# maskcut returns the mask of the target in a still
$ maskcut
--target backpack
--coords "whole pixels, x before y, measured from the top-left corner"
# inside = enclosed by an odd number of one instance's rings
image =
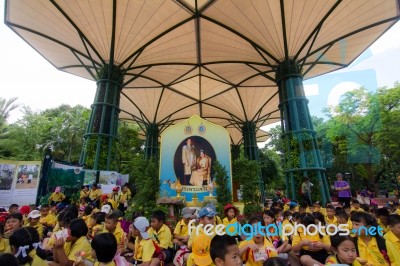
[[[389,265],[390,266],[391,264],[390,259],[387,252],[386,243],[385,241],[387,241],[382,237],[377,236],[375,237],[377,242],[378,248],[381,253],[383,256],[385,260]],[[357,254],[359,255],[358,244],[358,239],[359,238],[355,237],[352,239],[354,240]]]

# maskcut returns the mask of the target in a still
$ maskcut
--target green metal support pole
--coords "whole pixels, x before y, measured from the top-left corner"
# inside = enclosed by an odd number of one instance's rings
[[[159,140],[158,142],[159,134],[159,129],[157,124],[147,124],[146,127],[146,133],[145,148],[145,152],[144,156],[146,160],[152,159],[153,158],[157,160],[159,157]]]
[[[244,142],[244,151],[245,157],[249,160],[253,160],[259,162],[259,155],[257,143],[256,138],[256,123],[252,121],[248,121],[243,124],[242,129],[243,138]],[[265,187],[262,177],[261,171],[260,169],[259,178],[259,186],[261,194],[261,199],[264,204],[266,198]]]
[[[232,161],[236,160],[240,158],[240,145],[231,144],[231,157]]]
[[[119,106],[120,102],[120,96],[123,80],[123,70],[116,66],[105,65],[100,71],[99,77],[97,81],[97,88],[95,100],[92,106],[92,111],[85,136],[84,137],[84,144],[80,159],[80,164],[85,166],[86,168],[96,170],[115,170],[115,166],[113,164],[113,155],[116,151],[115,148],[117,139]]]
[[[316,133],[313,126],[308,106],[308,101],[305,95],[303,85],[303,79],[298,64],[293,61],[289,60],[281,63],[277,69],[276,77],[279,93],[280,102],[279,106],[282,122],[282,135],[285,145],[287,145],[285,153],[285,173],[290,175],[292,198],[295,194],[295,186],[294,181],[296,176],[298,180],[305,176],[317,179],[323,205],[330,199],[325,173],[322,162],[316,139]]]

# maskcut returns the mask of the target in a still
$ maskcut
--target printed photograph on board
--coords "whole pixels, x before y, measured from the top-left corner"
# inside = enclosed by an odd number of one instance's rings
[[[181,185],[194,186],[201,186],[206,185],[213,180],[213,173],[212,164],[217,158],[213,147],[205,138],[198,136],[192,136],[185,139],[180,143],[175,152],[174,161],[174,168],[176,177],[180,180]]]
[[[17,176],[15,189],[33,189],[37,187],[38,178],[39,174],[39,165],[19,165],[17,169]]]
[[[0,190],[11,190],[15,171],[16,169],[16,165],[14,164],[0,164]]]

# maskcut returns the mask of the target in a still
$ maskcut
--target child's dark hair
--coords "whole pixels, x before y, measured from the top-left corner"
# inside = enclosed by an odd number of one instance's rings
[[[342,211],[338,212],[336,214],[337,219],[338,218],[342,218],[346,220],[350,219],[349,218],[348,214],[346,212]]]
[[[132,215],[132,220],[130,221],[134,222],[137,217],[145,216],[144,215],[144,213],[140,211],[136,212]]]
[[[90,215],[92,213],[93,209],[93,207],[91,206],[86,206],[84,210],[84,214],[86,215]]]
[[[17,204],[11,204],[9,207],[9,209],[14,208],[19,208],[19,205]]]
[[[353,238],[347,235],[343,236],[338,234],[336,235],[330,236],[331,246],[333,248],[337,249],[340,244],[347,240],[354,242]]]
[[[18,251],[16,255],[17,260],[20,265],[24,265],[28,263],[31,263],[33,259],[28,255],[31,250],[36,249],[36,254],[45,261],[46,257],[46,252],[38,246],[40,242],[38,233],[36,229],[32,227],[25,227],[17,230],[10,236],[9,241],[10,246],[14,247]],[[27,245],[28,248],[23,252],[19,249],[24,249]]]
[[[10,219],[18,219],[19,221],[23,221],[23,217],[21,213],[15,213],[8,215],[8,217],[6,219],[6,221]]]
[[[390,214],[389,210],[387,208],[383,207],[381,209],[380,207],[377,211],[377,215],[378,217],[383,216],[384,216],[388,217]]]
[[[302,224],[306,226],[310,225],[311,224],[315,224],[315,220],[313,216],[314,215],[308,214],[310,213],[306,213],[301,216],[301,224]]]
[[[351,203],[356,204],[360,204],[358,200],[356,199],[355,199],[351,201],[353,202]]]
[[[40,209],[46,208],[50,208],[50,205],[48,204],[44,204],[42,205],[41,205]]]
[[[72,212],[67,210],[63,210],[63,211],[59,213],[57,220],[63,222],[64,227],[69,227],[69,225],[72,220],[77,218],[77,216]]]
[[[292,220],[297,219],[301,219],[301,214],[298,212],[294,212],[292,216]]]
[[[4,224],[2,223],[0,223],[0,236],[3,236],[4,234]]]
[[[290,216],[292,216],[292,212],[288,210],[287,210],[283,212],[283,219],[289,219]]]
[[[335,211],[337,209],[332,205],[328,205],[327,207],[326,205],[326,210],[329,210],[327,209]]]
[[[253,216],[249,218],[248,224],[258,223],[258,222],[262,223],[263,221],[261,217],[259,216]]]
[[[152,219],[157,219],[158,221],[162,221],[164,224],[165,220],[165,216],[166,216],[164,212],[161,210],[157,210],[153,212],[151,216]]]
[[[94,249],[96,254],[97,260],[102,263],[108,263],[112,261],[117,251],[117,241],[115,237],[112,233],[102,233],[95,236],[92,241],[91,244],[92,249]]]
[[[285,266],[287,265],[286,261],[278,257],[274,257],[267,259],[263,264],[263,266]]]
[[[104,222],[105,222],[105,220],[106,214],[102,212],[97,212],[99,213],[95,213],[93,216],[93,218],[96,224],[100,224]]]
[[[315,212],[312,214],[314,218],[314,220],[319,220],[323,226],[324,225],[326,224],[325,218],[323,214],[319,212]]]
[[[111,220],[115,223],[117,223],[119,218],[119,215],[115,213],[112,213],[108,215],[104,218],[108,220]]]
[[[266,215],[272,217],[275,222],[275,215],[276,213],[274,211],[270,210],[265,210],[263,213],[263,215]]]
[[[78,238],[79,238],[88,234],[88,228],[84,220],[80,218],[78,218],[71,221],[69,227],[71,234],[71,236]]]
[[[342,209],[344,210],[347,209],[351,209],[351,207],[347,205],[344,205]]]
[[[218,235],[214,236],[211,242],[210,247],[210,255],[212,259],[213,262],[215,262],[216,258],[219,258],[225,261],[225,257],[228,251],[228,247],[232,246],[237,245],[236,239],[233,237],[229,235],[225,234],[226,235]]]
[[[15,266],[19,266],[18,262],[14,255],[13,255],[9,253],[5,253],[0,255],[0,265]]]
[[[351,213],[351,220],[352,222],[365,223],[365,226],[373,226],[377,227],[378,225],[376,219],[373,218],[369,213],[363,212],[358,212],[356,211]]]
[[[392,226],[396,226],[395,225],[400,223],[400,215],[396,214],[391,214],[390,216],[389,214],[388,221],[388,225]]]

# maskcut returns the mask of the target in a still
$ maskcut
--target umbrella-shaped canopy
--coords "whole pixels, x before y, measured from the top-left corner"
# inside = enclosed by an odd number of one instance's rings
[[[58,69],[89,79],[96,80],[100,69],[111,61],[124,72],[124,81],[120,104],[121,112],[118,118],[143,123],[154,123],[165,127],[195,114],[226,127],[246,121],[256,121],[258,128],[279,118],[277,90],[275,76],[276,69],[281,62],[290,59],[298,62],[306,79],[345,67],[399,19],[399,0],[254,0],[250,1],[234,0],[103,0],[99,1],[83,0],[6,0],[5,23]]]

